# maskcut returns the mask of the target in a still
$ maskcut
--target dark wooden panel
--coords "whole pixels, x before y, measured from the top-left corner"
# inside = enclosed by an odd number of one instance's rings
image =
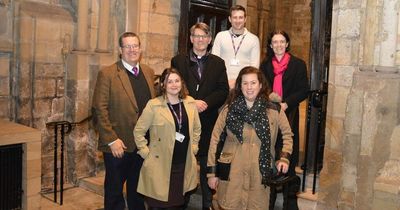
[[[230,26],[228,19],[229,13],[229,9],[232,4],[232,0],[212,0],[208,1],[202,0],[193,0],[189,1],[185,0],[181,0],[181,13],[179,30],[178,51],[180,53],[184,53],[188,51],[191,47],[191,43],[189,38],[190,34],[189,30],[191,26],[198,22],[203,22],[209,25],[211,29],[213,37],[220,31],[228,29]]]

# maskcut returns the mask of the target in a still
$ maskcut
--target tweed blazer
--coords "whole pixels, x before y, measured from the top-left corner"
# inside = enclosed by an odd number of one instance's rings
[[[111,152],[108,144],[118,139],[118,138],[122,140],[127,148],[126,152],[133,152],[136,147],[133,134],[132,132],[139,116],[139,111],[133,90],[126,70],[121,61],[119,61],[101,70],[98,74],[92,104],[92,109],[94,120],[94,125],[99,133],[98,150],[105,152]],[[154,71],[149,67],[143,64],[140,64],[140,70],[143,74],[147,82],[152,98],[155,96],[154,83]]]

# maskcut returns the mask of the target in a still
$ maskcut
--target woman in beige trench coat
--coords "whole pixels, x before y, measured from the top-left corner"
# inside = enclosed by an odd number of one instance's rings
[[[208,178],[208,183],[211,188],[217,190],[217,198],[220,209],[242,210],[265,210],[269,209],[269,193],[270,189],[267,185],[267,181],[275,167],[279,173],[286,173],[288,169],[289,159],[292,149],[292,133],[288,121],[284,112],[280,111],[280,107],[269,100],[268,96],[270,89],[263,74],[256,68],[252,67],[245,67],[240,72],[237,78],[235,87],[227,101],[227,105],[223,109],[218,118],[213,131],[211,139],[208,157],[208,164],[209,169]],[[225,126],[227,135],[224,146],[218,162],[225,163],[230,163],[229,176],[225,181],[215,176],[216,166],[216,157],[215,159],[217,145]],[[283,146],[280,158],[275,162],[275,157],[273,157],[278,128],[281,130],[283,138]]]
[[[162,74],[160,79],[162,95],[149,101],[138,121],[134,130],[135,143],[138,149],[138,153],[144,160],[140,173],[137,191],[145,196],[145,200],[150,210],[173,209],[182,209],[185,199],[185,194],[190,191],[194,190],[197,186],[198,181],[196,160],[195,155],[198,150],[198,146],[201,130],[199,116],[194,99],[187,95],[187,90],[180,74],[174,68],[167,68]],[[146,134],[149,129],[150,133],[150,139],[146,139]]]

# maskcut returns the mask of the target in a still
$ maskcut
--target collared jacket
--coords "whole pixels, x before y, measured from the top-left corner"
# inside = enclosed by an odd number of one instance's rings
[[[136,148],[132,131],[133,130],[139,116],[139,111],[133,89],[126,70],[121,61],[119,61],[101,70],[98,74],[92,104],[92,109],[95,127],[99,133],[98,150],[105,152],[111,152],[108,144],[118,139],[118,138],[122,140],[127,148],[126,152],[133,152]],[[143,74],[147,82],[151,94],[151,98],[155,97],[154,84],[154,71],[149,67],[143,64],[140,64],[140,70]]]
[[[168,106],[167,101],[163,95],[149,101],[137,123],[134,132],[135,140],[138,150],[138,154],[145,159],[141,169],[137,191],[143,195],[163,201],[168,201],[170,178],[172,161],[175,142],[175,124],[173,116]],[[189,144],[185,166],[183,192],[185,193],[196,188],[198,183],[197,166],[195,155],[198,150],[198,143],[200,138],[201,128],[198,112],[196,106],[195,101],[192,97],[188,96],[182,100],[187,113],[189,126]],[[150,140],[145,138],[146,132],[150,129]]]
[[[229,93],[229,89],[225,65],[223,60],[217,56],[210,54],[209,53],[205,59],[203,72],[200,81],[195,70],[197,66],[196,62],[192,61],[189,55],[179,54],[171,59],[171,66],[177,69],[181,74],[186,84],[190,96],[197,100],[202,100],[206,102],[208,106],[208,108],[200,114],[200,118],[202,126],[202,130],[198,156],[207,156],[210,138],[215,122],[218,116],[218,110],[224,103]]]
[[[217,195],[218,204],[225,209],[256,209],[263,210],[268,209],[269,201],[269,187],[265,187],[262,183],[262,177],[259,168],[259,157],[261,142],[257,135],[253,126],[245,122],[243,130],[243,144],[241,144],[235,135],[227,128],[227,135],[220,158],[220,162],[231,163],[231,166],[228,181],[219,180]],[[267,108],[266,112],[268,116],[271,136],[271,155],[275,154],[274,148],[279,128],[283,137],[283,145],[282,152],[292,154],[292,133],[288,122],[284,112],[273,109]],[[224,107],[219,116],[216,123],[212,134],[208,156],[207,167],[216,167],[215,155],[220,136],[225,126],[226,117],[228,112],[228,108]],[[279,160],[289,163],[287,158],[283,157]],[[215,173],[209,173],[206,177],[214,177]]]
[[[287,103],[288,107],[285,112],[294,134],[293,139],[293,153],[291,156],[291,172],[293,176],[295,174],[294,167],[298,164],[299,152],[299,104],[308,97],[309,89],[310,89],[309,84],[307,77],[307,72],[306,65],[304,61],[291,54],[290,55],[290,59],[287,68],[283,74],[282,83],[283,91],[282,102]],[[264,73],[269,84],[273,87],[274,83],[274,69],[272,63],[272,57],[267,57],[260,66],[260,70]],[[282,147],[282,141],[278,139],[277,149]]]

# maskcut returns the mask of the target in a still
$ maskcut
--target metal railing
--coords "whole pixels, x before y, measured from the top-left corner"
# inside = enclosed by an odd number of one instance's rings
[[[316,190],[316,184],[318,174],[322,168],[322,161],[323,157],[325,134],[324,135],[325,127],[326,103],[327,91],[316,90],[310,92],[308,101],[307,116],[307,128],[306,133],[305,154],[304,163],[302,166],[303,172],[302,187],[302,191],[305,191],[306,176],[309,170],[312,170],[313,176],[313,180],[312,193],[315,194]]]
[[[64,155],[65,139],[65,135],[71,132],[74,126],[81,124],[91,119],[92,116],[90,116],[78,122],[71,123],[67,121],[58,121],[50,122],[46,123],[46,127],[50,129],[51,128],[55,129],[54,130],[54,167],[53,171],[54,175],[53,184],[53,200],[56,204],[57,202],[58,180],[59,178],[60,186],[59,190],[60,192],[60,205],[63,205],[64,178]],[[58,167],[58,143],[60,139],[60,164]],[[58,170],[60,172],[58,175]]]

